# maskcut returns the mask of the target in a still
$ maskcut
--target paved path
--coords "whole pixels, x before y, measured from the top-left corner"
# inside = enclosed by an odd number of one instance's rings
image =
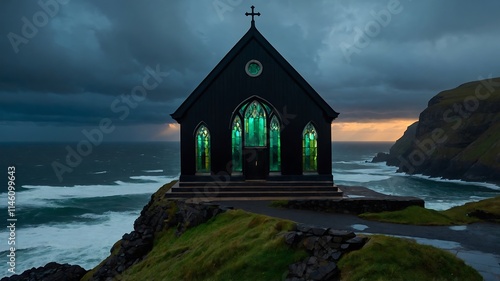
[[[358,233],[381,234],[396,236],[410,237],[423,244],[429,244],[450,251],[480,272],[487,281],[500,281],[500,225],[490,223],[477,223],[465,226],[419,226],[384,223],[364,220],[354,215],[337,214],[302,210],[273,208],[269,206],[270,201],[223,201],[218,203],[225,206],[230,206],[265,215],[287,219],[297,222],[343,230],[351,230]]]

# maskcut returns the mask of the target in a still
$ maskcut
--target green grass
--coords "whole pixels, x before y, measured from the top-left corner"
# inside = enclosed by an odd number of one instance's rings
[[[490,220],[492,222],[500,223],[500,196],[496,197],[475,202],[466,203],[465,205],[461,206],[454,207],[450,209],[443,211],[443,215],[444,214],[454,219],[455,223],[468,223],[480,221],[480,219],[473,217],[467,215],[475,211],[479,211],[486,212],[495,216],[498,219]]]
[[[371,237],[368,243],[360,250],[351,252],[346,255],[339,261],[338,265],[341,271],[341,280],[345,281],[362,280],[370,281],[403,280],[466,280],[470,281],[479,280],[483,280],[479,273],[467,265],[461,260],[449,253],[431,246],[421,245],[411,240],[376,235]]]
[[[412,206],[400,211],[387,212],[373,213],[366,213],[359,215],[361,218],[378,221],[396,223],[403,224],[426,225],[453,225],[453,220],[449,217],[445,215],[438,211],[426,209],[418,206]]]
[[[281,280],[288,269],[288,265],[302,259],[307,256],[305,251],[290,248],[284,243],[282,233],[291,229],[294,225],[292,222],[246,212],[239,210],[233,210],[220,215],[210,221],[189,230],[179,237],[174,236],[174,230],[166,231],[156,239],[154,248],[144,260],[128,269],[117,280],[218,280]]]
[[[286,208],[288,206],[289,202],[288,200],[275,200],[270,203],[271,208],[272,207],[281,208]]]
[[[178,180],[174,180],[169,183],[165,184],[161,187],[160,187],[158,191],[155,192],[152,196],[152,200],[153,202],[151,207],[149,208],[152,209],[157,206],[162,206],[166,204],[168,200],[168,199],[164,197],[165,193],[173,187],[177,181]]]
[[[500,196],[493,198],[487,199],[477,202],[472,202],[443,211],[437,211],[415,206],[409,207],[403,210],[391,212],[369,213],[361,214],[360,217],[366,219],[394,223],[420,225],[450,225],[467,224],[480,221],[482,220],[470,215],[468,215],[476,211],[480,211],[488,213],[500,218]],[[500,219],[494,219],[489,221],[500,223]]]

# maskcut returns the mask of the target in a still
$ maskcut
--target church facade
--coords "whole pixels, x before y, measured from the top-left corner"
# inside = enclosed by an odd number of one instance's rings
[[[257,181],[264,182],[289,181],[317,181],[333,183],[331,151],[331,122],[339,115],[325,101],[264,37],[257,29],[253,17],[253,6],[251,28],[246,33],[171,116],[180,124],[181,158],[181,169],[180,182],[207,182],[218,181],[222,175],[229,182]]]

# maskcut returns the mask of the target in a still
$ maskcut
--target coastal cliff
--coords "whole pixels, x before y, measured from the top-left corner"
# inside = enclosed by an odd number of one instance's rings
[[[420,114],[418,122],[410,125],[404,134],[391,148],[389,154],[379,153],[372,162],[385,162],[389,165],[399,167],[398,171],[410,174],[422,174],[434,177],[441,177],[449,179],[459,179],[467,181],[482,181],[496,183],[500,183],[500,78],[492,78],[483,80],[466,83],[456,88],[440,92],[429,101],[426,109]]]

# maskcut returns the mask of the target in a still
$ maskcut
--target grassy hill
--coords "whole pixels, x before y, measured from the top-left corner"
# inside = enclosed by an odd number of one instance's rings
[[[420,225],[453,225],[466,224],[481,221],[486,221],[500,223],[500,197],[496,197],[475,202],[471,202],[461,206],[457,206],[443,211],[436,211],[416,206],[410,207],[400,211],[375,213],[369,213],[361,214],[360,217],[367,219],[393,223]]]
[[[414,241],[391,237],[376,235],[371,237],[370,241],[361,250],[349,253],[338,263],[342,273],[341,280],[345,281],[364,280],[377,281],[398,280],[483,280],[483,278],[473,269],[466,265],[452,254],[433,247],[418,244]]]
[[[292,222],[236,210],[219,215],[213,220],[194,228],[190,229],[180,237],[176,237],[173,230],[166,231],[156,239],[154,248],[145,259],[130,268],[116,279],[133,281],[138,280],[229,280],[281,280],[282,276],[287,273],[288,265],[302,259],[307,256],[306,251],[290,249],[283,241],[283,237],[279,234],[289,230],[294,226]]]

